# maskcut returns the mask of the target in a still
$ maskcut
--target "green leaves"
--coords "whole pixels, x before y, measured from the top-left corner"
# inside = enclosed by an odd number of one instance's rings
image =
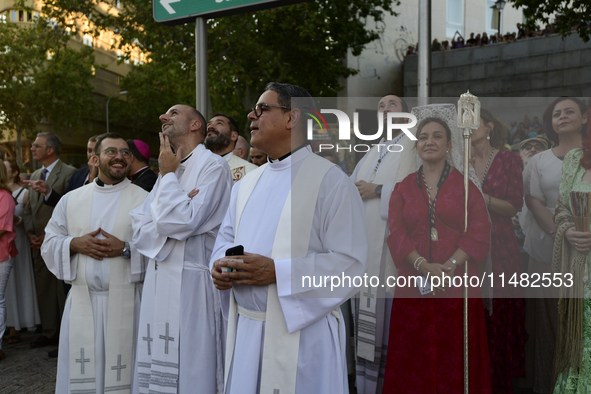
[[[523,14],[528,19],[527,28],[535,30],[535,24],[541,22],[545,24],[549,24],[556,21],[557,27],[554,32],[566,36],[577,32],[585,43],[589,40],[591,33],[591,27],[587,24],[591,19],[591,6],[588,0],[509,0],[514,3],[513,8],[523,7]]]
[[[317,0],[251,13],[208,20],[208,40],[209,90],[213,112],[224,112],[234,117],[244,131],[247,122],[245,116],[269,81],[294,83],[306,87],[313,96],[335,96],[340,89],[343,79],[358,72],[344,63],[347,54],[359,55],[366,45],[380,36],[385,13],[395,14],[392,7],[400,2],[396,0]],[[180,102],[195,104],[195,27],[193,23],[171,27],[156,23],[152,15],[152,2],[145,0],[130,0],[121,3],[123,8],[117,12],[96,12],[99,6],[104,7],[106,3],[96,3],[92,0],[45,0],[44,13],[63,23],[92,13],[92,30],[95,35],[102,29],[110,29],[120,34],[120,40],[114,46],[129,55],[131,48],[138,48],[149,53],[149,62],[136,67],[124,78],[121,88],[128,91],[127,103],[117,102],[113,107],[113,119],[138,129],[145,128],[155,131],[159,124],[157,116],[166,111],[169,106]],[[368,29],[368,19],[374,28]]]
[[[0,23],[0,112],[2,116],[0,122],[0,131],[8,133],[16,132],[19,141],[23,132],[32,137],[37,130],[39,122],[49,122],[55,131],[75,131],[83,128],[83,119],[91,117],[96,107],[91,83],[94,54],[91,48],[84,47],[78,51],[67,46],[69,37],[64,30],[52,27],[43,20],[32,26],[20,27],[12,23]],[[17,160],[20,166],[20,144],[17,144]]]

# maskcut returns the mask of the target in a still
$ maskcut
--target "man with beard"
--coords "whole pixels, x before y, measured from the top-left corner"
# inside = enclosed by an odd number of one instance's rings
[[[396,145],[401,143],[404,133],[398,131],[389,142],[383,139],[368,152],[357,165],[351,177],[358,189],[365,206],[365,216],[369,242],[368,275],[384,278],[396,272],[386,241],[389,234],[388,221],[388,212],[390,196],[394,188],[394,181],[399,167],[401,147]],[[356,385],[359,393],[370,394],[381,393],[388,345],[390,314],[392,306],[392,294],[387,293],[384,288],[373,288],[369,287],[362,290],[358,298],[351,299],[354,306],[355,337],[357,354],[356,377]],[[383,122],[383,130],[387,129],[387,116],[389,112],[408,112],[408,106],[404,100],[394,94],[388,94],[381,99],[378,105],[378,122]],[[407,119],[395,119],[394,123],[406,123]],[[389,272],[389,267],[394,272]]]
[[[100,393],[115,391],[119,393],[130,393],[131,387],[134,335],[134,325],[139,315],[139,299],[144,262],[132,241],[133,231],[129,211],[142,204],[148,193],[127,179],[131,153],[125,140],[115,132],[99,136],[96,143],[93,161],[98,170],[98,176],[93,183],[74,190],[62,197],[55,209],[46,229],[46,233],[41,252],[49,270],[58,278],[71,282],[72,288],[68,295],[61,328],[56,392],[63,393],[77,392]]]
[[[231,171],[234,183],[241,179],[249,172],[258,167],[237,156],[233,153],[238,137],[238,128],[235,120],[227,115],[220,113],[216,113],[207,125],[207,135],[205,141],[205,146],[214,153],[221,156],[227,161]]]
[[[150,259],[143,288],[133,393],[187,393],[214,394],[222,391],[223,378],[222,341],[222,320],[219,308],[218,292],[214,288],[208,268],[208,263],[218,230],[229,203],[232,184],[229,167],[225,160],[205,148],[202,144],[206,133],[205,120],[199,111],[185,105],[175,105],[160,117],[161,123],[159,164],[160,176],[143,205],[131,212],[134,231],[134,240],[139,251]]]

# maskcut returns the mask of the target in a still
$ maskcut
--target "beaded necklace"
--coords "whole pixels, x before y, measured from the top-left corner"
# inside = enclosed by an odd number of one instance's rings
[[[373,181],[376,175],[378,169],[382,161],[385,157],[389,151],[388,150],[388,146],[384,146],[384,147],[383,151],[379,153],[379,156],[375,166],[373,170],[370,182],[374,182]],[[392,145],[396,144],[402,137],[405,134],[401,132],[400,135],[399,135],[392,140]]]
[[[430,221],[429,225],[430,241],[438,241],[438,233],[435,227],[435,213],[437,197],[439,192],[445,181],[449,175],[451,168],[450,164],[446,160],[445,166],[438,182],[437,187],[437,191],[432,203],[430,197],[427,200],[429,207],[429,213]],[[418,177],[418,173],[420,173],[422,177],[423,182],[428,191],[433,188],[428,186],[426,180],[423,169],[422,165],[417,174],[417,183],[420,189],[422,189],[422,184]]]

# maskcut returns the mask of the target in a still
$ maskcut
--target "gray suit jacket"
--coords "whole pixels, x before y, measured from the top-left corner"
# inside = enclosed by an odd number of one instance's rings
[[[52,215],[54,207],[44,203],[44,195],[37,192],[29,187],[29,202],[24,214],[25,228],[28,233],[31,232],[38,236],[43,235],[46,226]],[[60,161],[58,161],[46,180],[47,184],[52,188],[52,192],[50,199],[59,201],[64,192],[67,185],[68,181],[76,169]],[[41,179],[42,169],[39,169],[32,174],[30,180],[35,181]]]

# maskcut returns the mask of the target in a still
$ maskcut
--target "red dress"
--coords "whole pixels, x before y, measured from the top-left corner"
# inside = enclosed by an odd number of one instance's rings
[[[507,282],[516,273],[518,279],[523,271],[521,255],[511,218],[500,216],[490,211],[490,217],[492,222],[491,241],[491,256],[493,271],[497,279],[501,273],[505,273],[505,287],[494,286],[493,315],[486,314],[486,323],[491,364],[493,392],[513,393],[513,378],[523,377],[525,373],[525,343],[528,337],[525,327],[525,305],[523,289],[507,286]],[[510,202],[519,212],[523,205],[522,160],[518,155],[507,151],[499,151],[491,164],[483,185],[483,192],[492,196]]]
[[[434,297],[430,294],[422,296],[417,288],[396,288],[392,309],[388,350],[383,393],[455,394],[463,392],[463,288],[451,288]],[[473,258],[469,262],[469,275],[477,275],[477,263],[482,262],[488,254],[490,226],[483,198],[476,186],[470,182],[468,211],[469,223],[468,231],[464,233],[464,190],[462,174],[454,168],[440,189],[436,203],[436,214],[439,219],[434,222],[440,240],[432,242],[433,263],[444,263],[459,247]],[[389,215],[390,234],[388,238],[388,245],[400,276],[416,276],[417,272],[404,258],[415,248],[421,256],[429,257],[429,212],[425,187],[419,188],[417,182],[417,173],[410,175],[395,187],[390,200]],[[472,296],[469,302],[469,368],[471,393],[491,393],[490,366],[482,299],[478,297],[480,289],[470,289]]]

